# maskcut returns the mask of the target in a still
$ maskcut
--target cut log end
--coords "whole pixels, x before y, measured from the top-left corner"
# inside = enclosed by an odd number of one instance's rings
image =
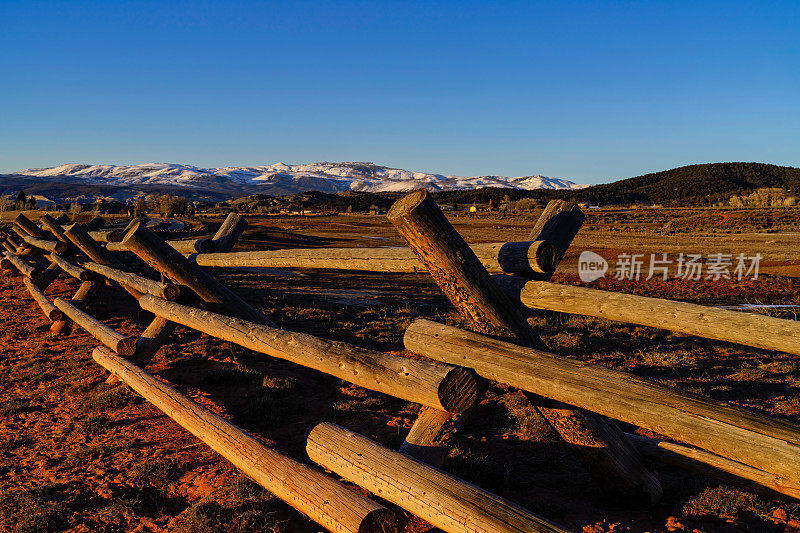
[[[425,200],[428,194],[426,189],[422,188],[413,191],[398,200],[392,205],[387,214],[387,218],[390,220],[394,220],[404,216],[411,212]]]
[[[172,283],[164,283],[163,294],[165,299],[170,301],[174,301],[178,299],[181,293],[180,286]]]
[[[65,320],[65,316],[63,312],[62,311],[58,309],[54,309],[49,312],[48,317],[53,323]]]
[[[214,241],[211,239],[198,239],[194,244],[195,250],[199,253],[213,253],[216,247]]]
[[[358,529],[358,533],[395,533],[400,531],[404,528],[405,520],[399,515],[401,514],[385,508],[379,508],[371,512],[365,516]]]
[[[120,356],[130,357],[134,355],[136,351],[136,339],[132,337],[127,337],[127,336],[117,341],[115,350]]]
[[[125,234],[125,229],[118,229],[109,231],[106,237],[107,242],[121,242]]]
[[[450,413],[461,413],[474,406],[479,400],[486,388],[486,382],[473,371],[465,368],[457,367],[449,371],[438,387],[438,395],[443,408]]]
[[[531,246],[531,252],[533,252],[533,257],[530,258],[536,260],[531,262],[531,263],[539,266],[542,270],[542,272],[553,272],[557,265],[557,254],[555,246],[550,241],[537,241],[541,244],[535,247]]]

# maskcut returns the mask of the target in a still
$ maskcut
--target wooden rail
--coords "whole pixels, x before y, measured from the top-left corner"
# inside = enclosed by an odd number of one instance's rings
[[[451,364],[467,364],[482,376],[645,428],[796,482],[800,480],[800,427],[759,413],[698,396],[626,373],[616,371],[490,338],[427,320],[417,319],[406,331],[404,341],[406,348],[415,353]]]
[[[93,281],[84,281],[80,286],[70,301],[73,306],[83,306],[96,289],[98,285]],[[55,321],[50,328],[50,332],[56,335],[62,334],[69,324],[69,320],[63,319],[64,320]]]
[[[393,512],[347,488],[340,483],[318,471],[270,448],[221,417],[188,398],[173,388],[104,347],[98,347],[92,354],[95,361],[115,375],[185,429],[200,439],[250,477],[281,499],[330,531],[345,533],[395,533],[399,528],[399,520]]]
[[[65,272],[76,279],[83,281],[92,281],[98,277],[92,272],[76,265],[68,261],[59,255],[51,254],[48,258]]]
[[[420,517],[444,531],[452,533],[496,533],[567,532],[568,530],[533,513],[510,501],[490,493],[442,471],[383,446],[367,438],[330,423],[321,423],[313,428],[307,440],[306,451],[313,461]]]
[[[99,242],[107,243],[120,242],[124,236],[125,231],[122,227],[117,229],[105,230],[91,231],[87,233],[95,240]]]
[[[529,281],[522,286],[519,280],[505,276],[494,276],[495,281],[510,295],[528,307],[583,315],[663,329],[770,350],[774,350],[800,355],[800,322],[761,315],[721,309],[689,303],[606,291],[540,281]]]
[[[63,320],[63,315],[62,311],[56,308],[33,281],[26,277],[23,277],[23,282],[25,286],[34,300],[39,306],[45,315],[52,321]]]
[[[322,269],[360,270],[382,272],[427,272],[427,268],[422,264],[411,249],[402,247],[394,248],[341,248],[291,249],[201,254],[193,255],[193,259],[199,266],[221,267],[315,268]],[[503,273],[518,273],[545,272],[553,268],[554,248],[548,241],[535,241],[531,242],[510,242],[474,244],[469,246],[488,272]]]
[[[138,292],[144,294],[149,294],[169,300],[176,300],[180,295],[180,287],[173,283],[164,283],[155,281],[133,273],[127,272],[111,267],[92,262],[88,262],[83,265],[85,269],[117,282]]]
[[[209,239],[194,239],[192,240],[170,240],[165,242],[176,251],[183,254],[193,254],[200,253],[207,254],[215,252],[213,240]],[[122,242],[107,242],[106,249],[113,252],[121,252],[130,251],[126,245]]]
[[[49,215],[45,213],[41,217],[40,221],[44,229],[52,233],[55,238],[61,242],[70,244],[68,243],[72,242],[65,236],[64,229],[61,224],[60,224]]]
[[[60,298],[56,298],[53,303],[60,310],[69,318],[88,332],[98,340],[121,355],[127,356],[131,356],[135,353],[136,345],[136,339],[131,337],[126,336],[107,326],[71,303]]]
[[[47,251],[51,253],[62,254],[68,250],[68,244],[58,241],[40,239],[29,235],[22,239],[28,244],[37,248]]]
[[[729,459],[698,449],[670,442],[629,434],[630,440],[643,455],[652,460],[682,468],[722,481],[766,497],[783,499],[790,498],[800,501],[800,482],[792,481]]]
[[[265,354],[318,370],[363,387],[414,402],[451,412],[461,412],[474,405],[483,389],[483,383],[472,371],[449,365],[440,365],[356,347],[345,343],[329,341],[306,334],[288,331],[170,302],[145,294],[139,301],[141,308],[168,320]]]
[[[36,280],[40,278],[42,274],[42,269],[31,265],[16,254],[8,252],[3,252],[3,258],[0,264],[3,268],[11,268],[12,266],[25,276],[34,280]]]

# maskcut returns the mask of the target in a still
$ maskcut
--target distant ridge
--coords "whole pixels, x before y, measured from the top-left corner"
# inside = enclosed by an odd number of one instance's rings
[[[363,162],[323,163],[292,165],[281,163],[263,166],[204,168],[179,164],[103,165],[67,164],[49,168],[35,168],[23,170],[6,177],[3,189],[7,194],[15,179],[21,184],[34,185],[39,195],[49,188],[57,200],[66,201],[87,199],[95,192],[121,200],[160,190],[177,190],[180,194],[195,199],[213,199],[218,200],[255,194],[284,195],[307,191],[317,191],[329,193],[349,192],[403,192],[422,187],[434,192],[496,187],[527,191],[536,189],[571,190],[585,187],[566,180],[537,175],[513,177],[491,176],[454,176],[397,169]]]
[[[800,191],[800,168],[750,162],[728,162],[690,165],[622,180],[606,184],[591,186],[569,195],[578,199],[599,205],[644,203],[670,205],[709,205],[718,202],[726,202],[732,195],[766,187],[777,187]]]

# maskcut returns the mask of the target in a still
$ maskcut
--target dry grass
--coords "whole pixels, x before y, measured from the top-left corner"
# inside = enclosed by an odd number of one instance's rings
[[[275,510],[276,500],[273,495],[242,475],[238,475],[228,483],[207,497],[191,505],[179,517],[176,530],[182,533],[242,533],[249,532],[280,533],[284,530]]]

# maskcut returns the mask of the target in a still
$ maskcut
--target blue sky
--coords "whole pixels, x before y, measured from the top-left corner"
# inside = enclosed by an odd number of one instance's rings
[[[358,160],[409,169],[454,174],[546,175],[594,184],[692,163],[751,160],[800,167],[800,2],[376,2],[124,2],[49,2],[1,0],[0,13],[0,173],[70,162],[95,163],[172,162],[211,166]]]

